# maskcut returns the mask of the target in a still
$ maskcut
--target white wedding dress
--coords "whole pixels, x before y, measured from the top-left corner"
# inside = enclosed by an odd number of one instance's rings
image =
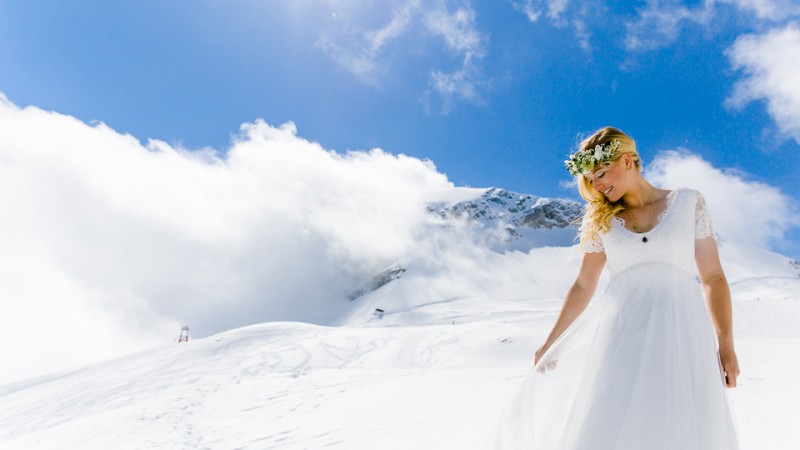
[[[645,233],[635,233],[625,228],[621,219],[614,218],[609,232],[580,245],[583,252],[604,251],[610,276],[607,288],[592,299],[587,307],[557,339],[537,364],[529,369],[486,440],[485,448],[512,450],[738,450],[739,442],[735,418],[731,409],[719,362],[717,338],[696,272],[695,259],[695,240],[714,239],[712,224],[702,196],[695,190],[682,188],[671,191],[655,228]]]

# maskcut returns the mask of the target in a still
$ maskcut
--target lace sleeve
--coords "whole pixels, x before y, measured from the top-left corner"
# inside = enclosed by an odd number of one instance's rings
[[[697,192],[696,210],[695,213],[695,240],[698,240],[709,237],[715,237],[715,234],[711,219],[710,213],[708,211],[703,195],[699,192]]]
[[[591,239],[588,233],[583,233],[586,228],[587,218],[585,214],[580,229],[580,249],[582,253],[590,253],[603,252],[605,251],[603,243],[602,238],[599,233],[594,239]]]

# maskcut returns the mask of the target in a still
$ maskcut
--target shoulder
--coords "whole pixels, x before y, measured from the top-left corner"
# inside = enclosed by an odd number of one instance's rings
[[[685,187],[678,187],[674,188],[672,194],[678,196],[688,199],[694,200],[695,199],[702,200],[703,196],[699,190],[693,188]]]
[[[705,198],[701,191],[693,188],[682,187],[675,189],[677,194],[681,194],[675,197],[683,198],[682,202],[685,206],[685,208],[694,210],[696,215],[700,215],[707,214],[708,205]]]
[[[673,189],[674,193],[678,194],[682,194],[693,193],[698,192],[698,191],[692,188],[686,187],[677,187]]]

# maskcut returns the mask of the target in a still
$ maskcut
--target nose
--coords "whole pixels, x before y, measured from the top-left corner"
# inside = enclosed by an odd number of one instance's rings
[[[607,185],[606,187],[604,183],[598,183],[594,184],[596,191],[601,192],[601,193],[607,189]]]

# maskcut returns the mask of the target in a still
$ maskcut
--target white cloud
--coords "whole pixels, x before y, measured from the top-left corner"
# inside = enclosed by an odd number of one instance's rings
[[[423,99],[427,110],[429,111],[433,108],[432,104],[434,93],[442,100],[438,110],[445,115],[450,112],[454,99],[461,99],[473,102],[480,102],[481,98],[478,92],[477,86],[481,83],[479,75],[473,65],[467,62],[462,69],[448,73],[439,71],[435,71],[431,74],[428,88]]]
[[[755,14],[758,19],[777,20],[785,19],[800,14],[800,5],[794,0],[720,0],[719,3],[723,3],[732,4],[743,11]]]
[[[475,66],[473,61],[486,55],[486,43],[488,38],[477,30],[475,13],[471,8],[462,7],[451,13],[443,6],[427,13],[425,20],[425,26],[430,32],[443,38],[449,49],[461,57],[462,65],[460,69],[449,73],[438,70],[432,71],[426,96],[426,105],[430,106],[432,92],[436,94],[442,98],[442,112],[446,114],[449,110],[455,98],[470,101],[479,101],[478,87],[481,83],[479,72]]]
[[[444,39],[448,47],[459,54],[463,54],[465,59],[469,59],[485,55],[485,38],[475,27],[476,16],[474,10],[468,7],[461,7],[451,13],[443,7],[429,12],[426,16],[425,23],[428,30]]]
[[[705,0],[702,4],[695,7],[687,7],[680,2],[649,0],[644,8],[639,9],[635,18],[625,24],[626,28],[625,47],[630,50],[639,51],[651,50],[672,44],[677,38],[684,24],[693,22],[704,25],[710,21],[714,13],[714,0]]]
[[[5,311],[0,317],[0,339],[13,345],[0,345],[0,383],[57,369],[68,369],[176,339],[181,325],[188,324],[195,336],[262,321],[295,320],[324,323],[351,307],[345,296],[377,273],[396,262],[406,263],[415,292],[403,300],[417,302],[468,295],[522,298],[536,280],[519,276],[518,255],[510,259],[488,250],[485,234],[467,227],[440,228],[442,221],[424,211],[430,199],[475,195],[475,189],[456,188],[428,161],[375,149],[339,154],[300,137],[291,122],[277,128],[260,121],[245,125],[224,156],[212,150],[188,151],[155,140],[143,145],[132,136],[120,134],[102,124],[90,126],[70,117],[32,107],[18,108],[0,96],[0,202],[5,210],[0,226],[0,293]],[[647,172],[657,184],[695,186],[706,194],[718,229],[724,237],[758,244],[775,241],[798,219],[793,204],[776,189],[712,167],[697,156],[667,153],[659,156]],[[450,275],[429,283],[428,271]],[[486,271],[486,260],[496,269]]]
[[[317,45],[326,52],[329,53],[338,65],[358,78],[363,83],[374,86],[378,86],[378,74],[380,67],[376,60],[375,56],[363,48],[347,48],[339,44],[336,40],[331,38],[327,35],[323,34],[317,42]]]
[[[293,123],[274,128],[262,121],[246,124],[224,157],[210,150],[191,152],[155,140],[143,145],[131,136],[118,133],[104,125],[89,126],[73,118],[32,107],[20,109],[3,98],[0,102],[0,201],[5,212],[0,227],[0,293],[5,311],[0,317],[0,335],[7,345],[0,346],[0,382],[52,370],[74,367],[174,339],[185,322],[195,335],[213,333],[237,326],[271,320],[326,321],[347,307],[346,293],[420,245],[419,228],[432,220],[424,211],[431,191],[452,188],[452,184],[428,161],[375,149],[338,154],[297,136]]]
[[[800,29],[796,23],[788,23],[761,34],[740,35],[726,53],[734,69],[743,71],[744,77],[735,83],[733,93],[725,100],[726,107],[741,108],[754,100],[765,100],[768,111],[782,133],[800,142],[800,85],[796,75],[800,69]],[[648,51],[672,44],[679,36],[684,26],[692,23],[707,26],[714,23],[723,5],[732,6],[739,13],[757,16],[752,25],[757,29],[766,25],[775,26],[771,21],[785,20],[800,15],[800,3],[777,0],[707,0],[694,7],[687,7],[681,2],[650,0],[645,8],[639,10],[635,19],[627,23],[626,48],[635,51]]]
[[[645,175],[652,184],[665,188],[673,188],[683,186],[699,190],[704,196],[711,212],[713,225],[721,238],[763,247],[779,247],[781,240],[788,231],[800,225],[800,211],[795,200],[775,187],[758,181],[748,180],[746,175],[733,170],[715,168],[701,157],[686,150],[660,152],[646,168]]]
[[[568,0],[525,0],[512,2],[513,8],[523,13],[531,23],[536,23],[544,16],[556,27],[571,26],[580,46],[587,51],[591,49],[591,30],[596,28],[616,30],[616,26],[610,27],[597,18],[603,18],[612,23],[621,22],[626,26],[623,41],[626,48],[633,51],[650,51],[669,46],[675,42],[684,28],[692,24],[707,27],[716,23],[723,11],[744,16],[757,27],[766,22],[771,24],[800,16],[800,4],[795,0],[702,0],[698,2],[689,2],[678,0],[646,0],[643,6],[636,8],[633,14],[613,10],[609,2],[601,0],[589,0],[582,2],[572,2]]]
[[[410,0],[393,10],[390,21],[380,28],[372,30],[365,30],[359,27],[353,27],[347,22],[347,26],[342,27],[336,36],[323,32],[318,40],[317,45],[332,57],[340,67],[350,72],[363,82],[370,85],[378,85],[383,66],[380,60],[382,50],[392,41],[403,35],[409,26],[420,4],[420,0]],[[353,6],[335,4],[330,6],[345,11]]]
[[[458,97],[469,100],[475,99],[477,95],[475,91],[474,82],[469,72],[468,68],[451,73],[447,73],[436,71],[431,75],[431,82],[432,88],[448,99]]]
[[[580,47],[587,52],[591,50],[591,42],[590,40],[591,36],[586,25],[585,21],[582,19],[574,19],[572,23],[573,30]]]
[[[525,14],[530,22],[536,23],[543,13],[555,27],[571,26],[580,47],[587,52],[591,50],[590,40],[591,36],[587,23],[595,23],[593,18],[600,14],[602,7],[597,1],[571,2],[567,0],[526,0],[522,2],[514,2],[513,7]],[[570,6],[575,6],[570,12]]]
[[[537,22],[541,15],[542,11],[538,4],[538,2],[534,2],[534,0],[527,0],[523,2],[517,2],[513,3],[514,8],[524,13],[527,17],[529,21],[533,23]]]
[[[743,14],[749,17],[756,16],[753,24],[757,26],[764,21],[781,21],[800,15],[800,7],[795,0],[704,0],[692,7],[685,2],[672,0],[648,0],[646,6],[637,10],[636,16],[625,24],[627,31],[625,39],[626,49],[637,51],[647,51],[665,47],[674,43],[684,27],[689,24],[698,24],[702,26],[710,26],[721,15],[724,6],[732,7],[734,13]]]
[[[800,73],[800,29],[797,24],[791,24],[786,27],[774,29],[763,34],[752,34],[739,37],[727,53],[734,68],[742,71],[745,77],[735,83],[733,94],[725,101],[728,106],[740,108],[754,100],[766,100],[768,112],[782,132],[800,142],[800,79],[797,74]]]
[[[548,16],[555,20],[559,20],[569,4],[569,0],[551,0],[547,2],[548,4]]]
[[[569,0],[526,0],[523,2],[514,2],[513,4],[514,8],[526,14],[526,15],[531,22],[535,22],[538,20],[542,13],[546,12],[547,17],[556,22],[561,22],[564,14],[569,4]]]
[[[366,33],[370,47],[370,51],[374,54],[378,52],[383,48],[385,44],[403,34],[408,27],[414,12],[419,6],[419,0],[413,0],[403,6],[396,11],[388,24],[380,29]]]
[[[442,68],[430,68],[429,83],[424,96],[426,106],[430,109],[434,95],[441,99],[443,113],[448,112],[454,100],[458,99],[474,102],[480,100],[479,89],[484,83],[475,61],[486,56],[488,36],[478,31],[475,11],[465,2],[457,2],[453,8],[448,1],[424,2],[417,0],[408,0],[402,2],[392,10],[388,23],[376,29],[371,29],[363,24],[363,16],[352,20],[350,16],[357,16],[356,11],[367,7],[353,3],[329,2],[329,6],[334,10],[337,23],[333,30],[323,31],[317,43],[341,67],[354,75],[361,81],[369,85],[378,86],[385,75],[390,72],[390,64],[384,57],[387,47],[393,42],[406,35],[417,25],[428,36],[441,41],[446,49],[458,57],[459,67],[449,71]]]

